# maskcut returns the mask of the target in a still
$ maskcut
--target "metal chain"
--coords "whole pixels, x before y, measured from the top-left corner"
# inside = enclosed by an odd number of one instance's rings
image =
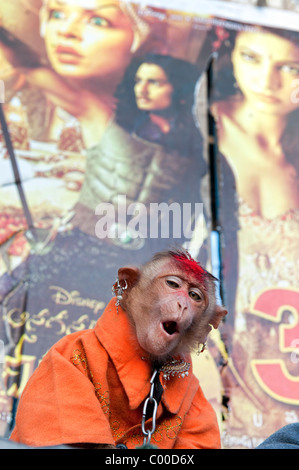
[[[154,432],[155,432],[156,424],[156,417],[158,405],[157,401],[154,397],[154,389],[155,385],[154,382],[156,375],[159,371],[156,369],[153,374],[150,381],[151,385],[150,392],[149,396],[145,401],[143,409],[142,421],[141,426],[144,437],[144,440],[143,445],[149,445],[150,443],[151,437]],[[145,428],[145,424],[147,412],[147,408],[149,403],[153,403],[152,420],[152,426],[151,430],[146,430]]]

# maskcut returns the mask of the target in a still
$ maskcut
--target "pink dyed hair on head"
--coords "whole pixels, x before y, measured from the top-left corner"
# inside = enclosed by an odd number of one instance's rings
[[[193,275],[200,283],[205,284],[207,279],[215,281],[217,280],[214,276],[204,269],[200,264],[200,263],[193,259],[190,254],[186,249],[179,247],[181,248],[168,250],[157,253],[153,256],[152,261],[158,261],[164,258],[172,259],[179,265],[182,270],[188,274]]]

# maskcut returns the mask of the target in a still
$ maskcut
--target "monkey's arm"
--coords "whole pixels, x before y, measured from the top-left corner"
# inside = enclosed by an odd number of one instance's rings
[[[77,332],[62,339],[51,348],[29,380],[21,397],[16,416],[16,425],[11,436],[12,440],[36,447],[54,446],[64,444],[76,444],[80,446],[87,444],[99,444],[114,445],[107,414],[104,413],[95,392],[95,388],[88,370],[87,360],[81,352],[84,351],[81,341],[76,339],[83,332]],[[87,334],[92,347],[98,343],[91,330]],[[98,348],[97,350],[100,362],[105,365],[105,352]]]
[[[206,399],[200,387],[199,388],[188,412],[185,417],[184,421],[176,442],[175,449],[190,449],[194,448],[211,449],[218,449],[221,447],[220,434],[215,412],[210,404]]]

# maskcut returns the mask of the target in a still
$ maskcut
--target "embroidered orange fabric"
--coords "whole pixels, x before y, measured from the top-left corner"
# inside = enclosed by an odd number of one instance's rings
[[[79,443],[111,444],[124,443],[131,449],[143,444],[143,436],[141,426],[143,404],[150,391],[151,365],[146,359],[146,353],[141,349],[134,335],[126,315],[119,306],[117,314],[114,298],[109,304],[94,329],[77,332],[63,338],[51,348],[29,380],[20,400],[16,417],[16,424],[10,439],[32,446],[48,446]],[[164,383],[162,372],[160,378],[165,390],[158,408],[156,429],[150,441],[160,449],[220,448],[220,439],[217,421],[214,411],[203,395],[197,379],[191,372],[183,378],[172,377]],[[151,419],[145,426],[151,430]]]

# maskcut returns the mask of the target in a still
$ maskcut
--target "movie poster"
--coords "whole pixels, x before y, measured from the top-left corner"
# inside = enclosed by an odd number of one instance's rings
[[[221,278],[219,293],[229,312],[221,330],[213,333],[203,354],[194,357],[194,369],[208,398],[218,415],[224,448],[254,448],[277,429],[299,419],[299,388],[298,189],[299,49],[298,6],[292,1],[208,1],[152,0],[149,4],[124,0],[14,0],[0,5],[0,79],[3,116],[0,138],[0,368],[0,436],[10,436],[18,400],[28,380],[48,349],[66,334],[93,327],[112,296],[111,288],[120,266],[143,263],[155,252],[176,244],[184,244],[198,261]]]
[[[5,99],[2,107],[5,118],[1,133],[0,207],[1,227],[0,293],[1,303],[0,337],[4,360],[0,397],[1,435],[6,437],[10,434],[19,397],[33,372],[48,349],[64,335],[94,326],[112,296],[112,289],[120,266],[143,264],[156,252],[182,243],[205,265],[209,259],[209,165],[206,146],[206,105],[203,73],[209,52],[202,51],[208,28],[193,21],[194,15],[166,8],[135,4],[125,0],[15,0],[1,4],[1,42],[0,47],[1,79],[5,86]]]
[[[209,109],[214,119],[217,144],[217,160],[219,179],[219,221],[222,237],[223,290],[229,313],[222,332],[225,339],[228,356],[221,373],[226,409],[226,420],[223,427],[222,441],[225,448],[254,448],[276,430],[299,419],[299,366],[298,362],[299,328],[298,321],[299,299],[298,281],[299,255],[299,198],[298,175],[299,166],[298,147],[299,101],[299,31],[280,26],[282,22],[269,26],[264,15],[258,20],[258,9],[253,19],[243,23],[227,20],[214,27],[215,60],[213,69],[212,88],[209,100]]]

